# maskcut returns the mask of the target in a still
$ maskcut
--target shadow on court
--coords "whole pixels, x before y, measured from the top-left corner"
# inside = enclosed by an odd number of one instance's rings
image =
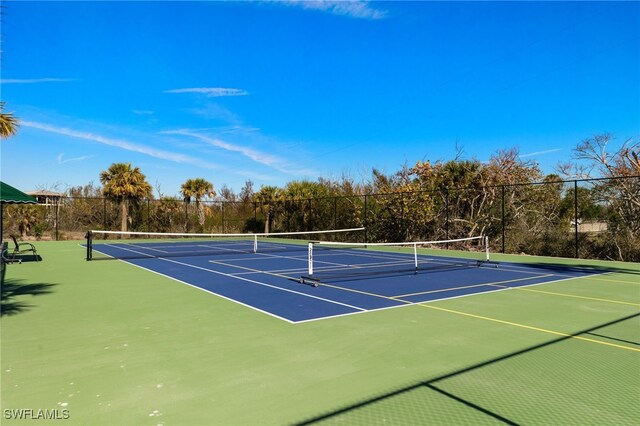
[[[535,269],[542,269],[546,271],[554,271],[560,273],[565,273],[569,274],[573,273],[586,274],[617,273],[635,275],[640,275],[640,269],[636,268],[634,269],[615,265],[599,266],[587,264],[575,264],[569,265],[560,263],[546,262],[528,262],[526,263],[515,263],[515,264]]]
[[[332,268],[324,271],[321,267],[315,275],[319,282],[334,283],[360,281],[368,281],[377,277],[392,278],[398,277],[399,278],[427,274],[448,273],[458,270],[463,270],[474,269],[478,267],[475,262],[462,262],[458,264],[436,265],[428,265],[422,264],[417,271],[413,264],[407,263],[406,265],[398,267],[390,267],[383,265],[376,267],[369,267],[347,268],[333,272]],[[305,278],[313,283],[313,279]]]
[[[26,311],[34,306],[21,300],[15,299],[22,296],[38,296],[53,293],[53,287],[57,284],[45,283],[24,284],[22,280],[8,279],[2,282],[0,298],[0,316],[14,315]]]
[[[23,254],[21,255],[17,255],[11,260],[16,263],[39,262],[43,260],[43,259],[40,255],[36,255],[30,254],[31,255]]]
[[[501,410],[491,409],[462,395],[467,390],[465,385],[480,386],[485,398],[491,387],[495,387],[493,370],[485,371],[483,369],[510,361],[522,356],[584,335],[603,337],[612,343],[620,342],[635,345],[639,343],[609,336],[610,332],[593,333],[605,328],[618,325],[640,317],[640,312],[627,316],[520,350],[414,384],[329,412],[295,423],[297,425],[308,425],[325,423],[351,424],[414,423],[427,423],[426,416],[439,409],[443,411],[442,406],[430,405],[431,402],[444,398],[448,400],[446,417],[447,423],[468,424],[484,417],[484,421],[512,425],[519,424],[504,411],[514,412],[514,408],[500,403],[500,397],[491,400],[493,407],[509,407],[509,410]],[[531,398],[536,393],[525,384],[519,384],[517,379],[526,373],[514,370],[511,366],[506,368],[506,379],[510,389],[500,389],[501,395],[516,398]],[[565,363],[568,369],[573,368],[579,372],[581,366],[573,364],[577,361],[569,354],[561,353],[560,361]],[[557,362],[557,359],[546,360],[548,353],[538,353],[540,365]],[[515,365],[517,369],[527,364],[531,364],[531,358],[520,359]],[[530,376],[543,375],[545,369],[534,369]],[[453,380],[455,390],[451,390],[451,379],[464,379],[457,382]],[[488,383],[478,384],[478,378],[487,379]],[[480,371],[484,371],[485,377],[474,375]],[[536,405],[543,406],[545,400],[539,400]],[[570,394],[566,403],[571,405]],[[460,409],[451,409],[452,405]],[[463,380],[470,375],[471,379]],[[528,396],[521,395],[519,390]],[[535,376],[531,381],[535,383]],[[477,395],[473,394],[475,400]]]
[[[587,332],[589,333],[584,333],[593,336],[600,337],[611,340],[627,344],[638,346],[640,346],[640,342],[628,340],[629,339],[624,339],[610,335],[594,333],[592,332]]]

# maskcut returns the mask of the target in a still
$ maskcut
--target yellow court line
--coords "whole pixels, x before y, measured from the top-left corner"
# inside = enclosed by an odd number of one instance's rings
[[[421,303],[418,306],[442,311],[470,317],[513,326],[559,336],[566,337],[589,342],[637,352],[640,352],[640,349],[625,346],[593,339],[578,336],[541,328],[493,318],[468,313]]]
[[[252,272],[258,272],[285,278],[290,279],[295,279],[295,278],[285,275],[274,272],[267,271],[263,271],[247,267],[240,266],[229,264],[223,262],[210,260],[209,262],[222,265],[246,270]],[[395,301],[397,301],[391,298],[391,297],[359,290],[338,286],[333,285],[325,283],[321,283],[323,287],[329,287],[333,288],[366,295]],[[401,300],[396,300],[406,304],[412,304],[413,302]]]
[[[486,286],[496,286],[500,287],[499,284],[509,283],[521,281],[532,280],[552,276],[555,274],[548,274],[544,275],[540,275],[535,277],[529,277],[509,280],[494,282],[464,286],[434,290],[413,293],[394,296],[390,297],[394,299],[418,295],[428,294],[442,292],[447,292],[447,291]],[[508,286],[502,286],[505,288],[511,288]]]
[[[636,303],[620,301],[600,298],[591,297],[560,293],[546,291],[527,288],[517,287],[512,287],[513,289],[532,292],[547,294],[568,297],[584,299],[612,303],[627,305],[635,306],[640,308],[640,304]],[[495,285],[498,287],[503,287],[501,286]]]
[[[600,281],[607,282],[619,283],[628,284],[633,284],[637,285],[640,284],[640,278],[636,282],[630,281],[621,280],[607,279],[595,277],[587,276],[585,277],[579,277],[586,280]]]
[[[434,306],[424,302],[416,303],[400,299],[401,296],[395,296],[391,297],[343,287],[330,285],[323,282],[323,286],[326,286],[339,289],[400,302],[409,305],[416,305],[422,307],[456,314],[503,324],[550,334],[613,347],[638,352],[640,352],[640,349],[633,348],[625,346],[573,335],[518,323],[468,313]],[[589,299],[607,301],[604,299],[600,299],[554,293],[529,289],[515,287],[501,286],[498,284],[525,280],[525,278],[463,287],[456,289],[480,286],[492,285],[497,287],[512,288],[523,290],[566,296]],[[266,273],[287,278],[291,278],[284,275],[256,270],[252,268],[242,267],[227,264],[217,261],[210,261],[210,262],[252,271]],[[617,302],[636,306],[640,306],[635,304],[622,302]],[[553,275],[552,273],[538,277],[540,278]],[[424,294],[428,292],[414,294]],[[447,290],[431,291],[434,292]]]
[[[442,311],[470,317],[504,324],[545,333],[589,342],[637,352],[640,352],[640,349],[633,348],[625,346],[592,339],[555,331],[513,322],[487,317],[453,310],[434,306],[425,302],[416,303],[404,300],[358,290],[337,286],[329,285],[324,283],[321,285],[352,292],[359,293],[380,298],[406,303],[408,305],[413,305]]]

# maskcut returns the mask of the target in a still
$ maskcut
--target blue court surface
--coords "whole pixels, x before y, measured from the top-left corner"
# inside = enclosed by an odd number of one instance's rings
[[[181,242],[158,242],[93,244],[93,250],[106,257],[118,259],[292,323],[296,323],[411,305],[418,303],[504,290],[515,287],[528,286],[592,275],[602,272],[569,268],[560,268],[512,263],[484,263],[448,256],[419,255],[420,270],[414,271],[414,254],[398,251],[379,251],[360,249],[334,249],[314,252],[314,271],[320,281],[317,287],[303,284],[300,279],[308,273],[308,256],[306,244],[262,243],[258,252],[253,253],[253,243],[249,241],[201,242],[185,241]]]

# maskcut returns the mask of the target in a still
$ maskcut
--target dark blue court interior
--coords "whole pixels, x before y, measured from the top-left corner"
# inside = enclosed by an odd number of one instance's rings
[[[244,305],[269,315],[294,323],[409,305],[419,303],[538,284],[602,273],[601,271],[512,263],[484,263],[477,267],[476,259],[459,259],[454,257],[419,255],[419,271],[414,272],[414,254],[397,251],[390,252],[359,249],[343,249],[321,250],[314,252],[314,274],[320,281],[317,287],[301,283],[300,278],[308,274],[307,245],[262,242],[257,253],[253,252],[253,241],[198,242],[186,241],[182,242],[166,242],[93,244],[94,258],[116,258]]]

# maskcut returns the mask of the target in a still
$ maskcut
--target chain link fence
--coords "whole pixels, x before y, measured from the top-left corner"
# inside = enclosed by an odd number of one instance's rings
[[[562,181],[467,188],[444,188],[432,191],[342,196],[308,199],[283,199],[272,202],[206,201],[187,203],[178,199],[128,201],[127,229],[132,231],[229,233],[248,232],[286,232],[366,227],[365,239],[369,242],[387,242],[450,239],[481,235],[489,236],[494,252],[563,257],[640,261],[640,176],[614,178]],[[82,239],[87,230],[121,230],[123,205],[106,198],[64,197],[49,205],[8,205],[4,207],[4,234],[55,240]]]

